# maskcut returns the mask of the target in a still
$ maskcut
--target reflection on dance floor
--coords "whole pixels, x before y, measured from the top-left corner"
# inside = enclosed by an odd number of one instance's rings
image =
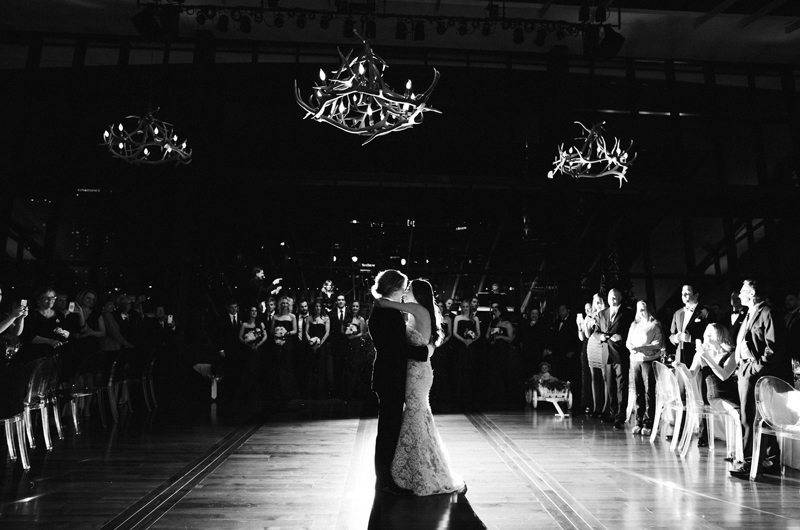
[[[436,495],[425,497],[401,497],[384,493],[376,492],[369,520],[369,529],[406,529],[415,528],[438,529],[452,528],[465,529],[485,529],[486,526],[475,513],[465,494]]]

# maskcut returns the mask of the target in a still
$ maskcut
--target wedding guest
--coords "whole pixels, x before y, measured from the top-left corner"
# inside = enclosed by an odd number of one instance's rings
[[[734,340],[738,336],[739,330],[747,315],[747,308],[743,306],[740,300],[738,291],[735,291],[731,293],[730,301],[731,311],[729,318],[730,328],[730,335]]]
[[[444,304],[445,312],[444,310],[443,315],[446,314],[452,318],[454,318],[457,314],[456,310],[458,306],[455,306],[453,298],[447,298]]]
[[[309,349],[305,338],[309,317],[309,306],[307,300],[300,300],[298,304],[297,321],[298,332],[297,337],[297,346],[295,356],[295,375],[301,396],[308,395],[307,387],[308,375],[311,369],[310,362]]]
[[[329,279],[324,281],[322,286],[317,296],[322,302],[326,310],[326,312],[330,313],[332,309],[334,304],[335,294],[333,281]]]
[[[628,310],[621,306],[622,294],[618,289],[610,289],[608,296],[608,308],[602,311],[597,315],[594,333],[602,343],[606,344],[608,348],[608,361],[610,365],[610,378],[607,382],[608,386],[614,390],[610,392],[611,404],[610,412],[613,416],[613,429],[618,430],[623,430],[626,419],[628,396],[628,387],[630,354],[624,343],[633,319]]]
[[[307,322],[310,317],[309,306],[308,301],[302,299],[299,303],[299,310],[296,317],[297,317],[298,328],[299,332],[298,339],[301,342],[305,342],[305,329],[307,325]]]
[[[737,362],[737,371],[745,462],[736,469],[730,471],[732,476],[740,478],[749,478],[750,464],[748,460],[752,453],[753,441],[752,431],[756,413],[755,398],[755,385],[760,378],[769,375],[792,382],[790,361],[778,339],[781,335],[783,322],[773,316],[771,308],[763,301],[763,294],[757,281],[749,279],[743,282],[739,295],[743,306],[748,307],[748,315],[741,327],[736,340],[735,355]],[[774,437],[768,435],[761,443],[762,458],[760,458],[761,467],[758,471],[770,468],[779,462],[779,447]]]
[[[523,375],[526,379],[531,377],[536,371],[542,360],[544,348],[551,342],[550,335],[550,330],[544,321],[541,317],[541,311],[537,308],[530,309],[528,320],[520,327],[520,338],[522,345],[522,350],[521,355],[524,374]]]
[[[345,357],[346,399],[363,399],[367,397],[369,390],[369,377],[365,350],[364,337],[367,331],[366,321],[360,314],[360,303],[354,300],[351,304],[348,321],[345,328],[345,335],[347,342],[347,352]]]
[[[517,388],[517,377],[510,374],[509,368],[512,364],[512,343],[515,337],[514,327],[508,319],[503,308],[499,302],[491,302],[491,317],[485,335],[488,347],[482,363],[486,376],[486,389],[485,396],[488,404],[505,405],[516,390],[516,395],[523,395],[521,386]]]
[[[454,381],[452,381],[452,375],[454,372],[454,364],[450,340],[453,332],[453,319],[447,309],[446,302],[436,301],[442,318],[441,327],[442,338],[431,359],[431,362],[435,375],[431,392],[431,399],[436,402],[443,401],[449,401],[453,399]]]
[[[244,288],[243,302],[249,306],[254,306],[258,307],[260,303],[266,299],[270,289],[265,284],[266,275],[263,267],[258,266],[254,266]]]
[[[278,382],[275,377],[276,371],[265,365],[265,354],[262,348],[268,338],[264,323],[259,320],[259,312],[257,306],[251,306],[248,311],[246,320],[239,325],[238,339],[243,346],[240,351],[244,358],[241,365],[243,369],[240,381],[236,388],[235,399],[251,404],[253,399],[258,399],[261,393],[257,389],[257,381],[263,377],[272,378],[271,384],[274,389]]]
[[[216,374],[223,376],[221,399],[229,402],[233,400],[236,395],[236,390],[240,385],[246,367],[244,353],[239,340],[239,333],[241,325],[239,314],[239,307],[237,301],[229,300],[225,307],[225,313],[220,317],[216,326],[216,332],[214,337],[221,369],[216,370]]]
[[[794,307],[789,310],[784,319],[784,324],[786,331],[786,347],[787,355],[792,359],[800,362],[800,303],[797,303],[798,297],[794,296]],[[789,303],[786,308],[789,309]]]
[[[344,295],[340,294],[336,296],[336,304],[330,313],[331,326],[330,347],[334,362],[334,371],[335,387],[334,394],[338,397],[344,398],[346,392],[345,369],[345,362],[348,352],[348,343],[345,333],[348,323],[352,318],[346,306],[346,300]]]
[[[25,318],[28,316],[28,308],[27,304],[17,303],[7,315],[0,317],[0,335],[8,334],[9,336],[18,337],[22,336],[24,329]],[[3,293],[0,285],[0,302],[2,302]]]
[[[314,397],[319,399],[332,397],[334,390],[334,365],[328,341],[331,329],[330,322],[322,300],[318,299],[314,304],[310,314],[306,328],[306,341],[309,345],[312,359],[311,363],[312,367],[309,378],[308,387],[310,394]]]
[[[551,347],[554,353],[552,358],[557,364],[552,367],[556,376],[563,380],[571,382],[574,399],[579,402],[582,389],[580,383],[580,360],[578,355],[577,326],[575,320],[566,304],[559,304],[557,311],[557,316],[553,328]]]
[[[454,325],[453,337],[457,340],[454,344],[455,373],[457,393],[462,407],[472,408],[474,404],[473,382],[475,365],[475,357],[474,346],[480,335],[480,323],[472,308],[472,304],[468,299],[461,302],[461,313],[454,320]]]
[[[576,316],[576,323],[578,338],[581,344],[580,362],[581,376],[581,404],[585,414],[588,415],[592,414],[594,410],[594,398],[592,388],[592,376],[590,367],[588,361],[588,353],[587,349],[590,332],[586,328],[586,319],[592,311],[592,305],[588,301],[584,306],[584,313],[578,313]]]
[[[676,348],[676,352],[674,362],[690,363],[694,356],[695,339],[699,339],[710,321],[708,310],[698,304],[699,294],[694,286],[687,284],[682,286],[681,295],[684,307],[674,313],[671,324],[669,340]]]
[[[629,329],[625,345],[630,353],[630,366],[631,378],[634,384],[636,400],[636,426],[632,429],[633,434],[651,435],[655,410],[655,372],[653,366],[654,361],[660,359],[665,345],[660,324],[650,313],[646,302],[639,300],[637,304],[635,317]]]
[[[736,369],[736,362],[733,343],[730,332],[722,324],[712,323],[707,326],[701,343],[696,346],[696,352],[690,369],[694,374],[699,374],[702,397],[706,404],[719,406],[732,412],[739,407],[738,387],[735,378],[730,378]],[[699,448],[708,446],[707,421],[704,417],[700,427],[700,434],[698,442]]]
[[[79,293],[77,297],[76,314],[79,319],[79,331],[74,345],[76,353],[87,374],[92,374],[92,382],[96,384],[102,383],[97,376],[101,374],[107,365],[101,352],[101,340],[106,336],[105,322],[101,315],[101,311],[96,308],[98,296],[94,290],[84,290]]]
[[[30,361],[42,357],[50,356],[62,347],[70,337],[69,332],[63,328],[64,324],[63,319],[55,310],[56,292],[52,289],[39,290],[35,298],[37,305],[36,310],[29,315],[23,334],[27,337],[26,346],[23,350],[23,355],[26,361]]]
[[[601,294],[597,293],[593,295],[591,310],[584,319],[582,332],[587,337],[587,361],[590,366],[591,374],[591,384],[594,408],[592,413],[593,417],[601,417],[607,409],[611,411],[611,401],[610,397],[611,389],[611,378],[608,347],[606,341],[601,340],[603,335],[594,332],[598,327],[599,315],[608,308],[605,301]]]
[[[294,345],[298,330],[296,318],[289,310],[289,302],[287,297],[282,297],[279,302],[277,311],[272,321],[271,333],[273,345],[272,360],[277,363],[280,380],[281,398],[286,399],[294,399],[297,395],[297,385],[294,377],[293,364]]]

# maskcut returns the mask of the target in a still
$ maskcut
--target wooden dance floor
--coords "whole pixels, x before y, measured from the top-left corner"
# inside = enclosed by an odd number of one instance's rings
[[[69,467],[86,458],[88,440],[61,443],[49,458],[58,460],[60,473],[39,490],[35,502],[19,497],[24,488],[4,488],[0,527],[103,526],[111,528],[347,528],[635,528],[800,527],[800,474],[790,470],[782,481],[772,476],[757,484],[728,477],[722,443],[715,454],[693,447],[685,461],[670,452],[664,439],[653,445],[641,437],[616,431],[594,419],[554,417],[549,409],[535,411],[436,415],[436,420],[455,469],[463,475],[469,487],[468,494],[419,498],[400,498],[375,494],[372,458],[376,424],[374,418],[316,419],[287,414],[278,419],[240,424],[220,433],[220,426],[204,434],[174,429],[151,444],[154,435],[141,438],[145,451],[133,442],[114,446],[95,456],[101,463],[83,475]],[[56,464],[34,460],[33,476],[16,480],[37,480]],[[206,451],[198,452],[197,443],[206,442]]]

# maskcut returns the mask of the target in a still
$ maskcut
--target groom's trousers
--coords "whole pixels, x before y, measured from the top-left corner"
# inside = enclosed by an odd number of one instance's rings
[[[378,487],[391,486],[395,485],[394,481],[391,476],[391,467],[401,428],[404,403],[404,394],[395,392],[376,392],[378,399],[378,423],[375,453],[375,467]]]

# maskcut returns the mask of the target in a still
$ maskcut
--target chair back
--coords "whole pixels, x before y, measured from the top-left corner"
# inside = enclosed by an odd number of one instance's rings
[[[656,391],[658,396],[660,396],[664,403],[675,401],[680,401],[680,394],[676,377],[666,365],[658,361],[654,361],[653,365],[655,369],[656,383]]]
[[[765,376],[758,380],[755,389],[755,400],[757,409],[762,419],[775,429],[789,427],[800,428],[800,392],[783,380],[773,376]]]
[[[686,405],[698,408],[702,408],[704,404],[701,391],[696,376],[689,370],[687,366],[683,364],[679,364],[675,368],[677,375],[685,389]]]
[[[56,388],[58,380],[57,371],[54,363],[51,358],[41,358],[32,362],[29,367],[29,372],[28,383],[24,401],[25,405],[34,405],[39,403],[43,400]]]

